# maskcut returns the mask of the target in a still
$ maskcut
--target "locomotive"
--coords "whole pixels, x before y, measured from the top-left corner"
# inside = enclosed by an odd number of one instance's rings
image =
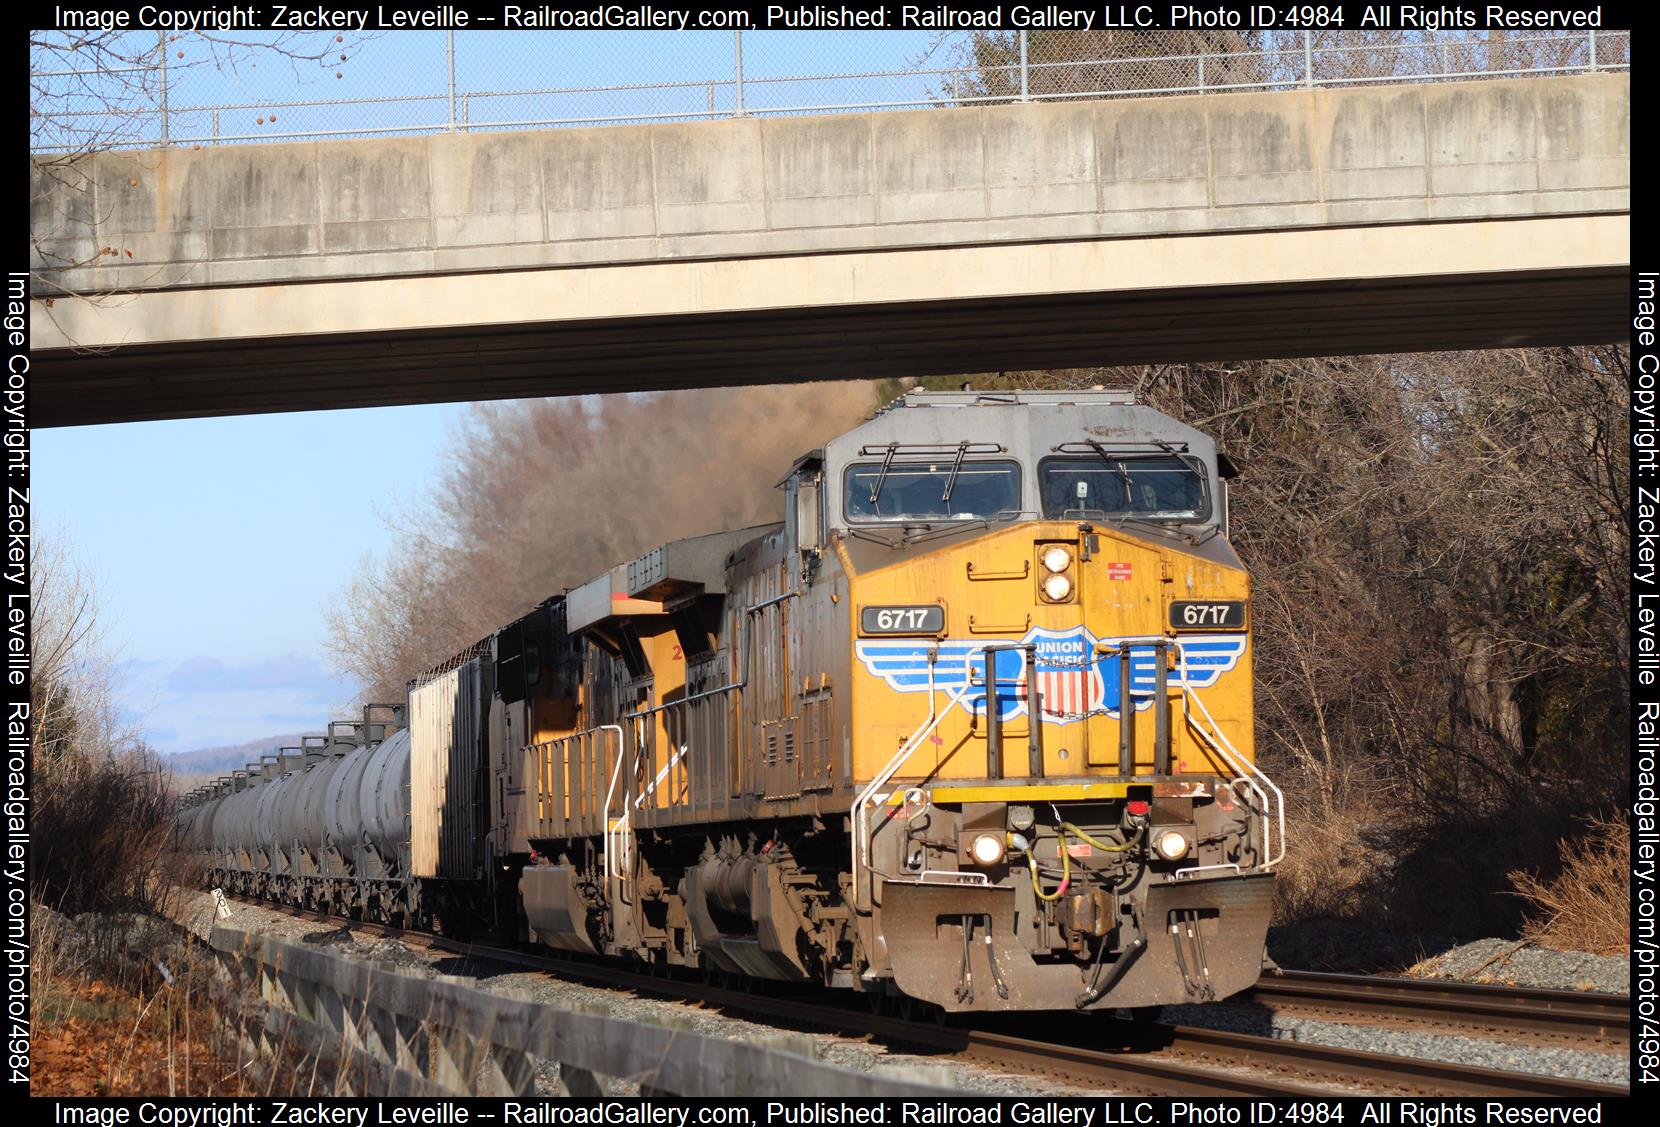
[[[187,796],[180,830],[214,882],[238,894],[452,933],[481,931],[567,951],[919,1000],[945,1011],[1094,1010],[1222,999],[1252,985],[1261,970],[1275,868],[1285,851],[1283,796],[1254,762],[1249,576],[1229,544],[1227,483],[1236,471],[1210,438],[1120,391],[911,392],[787,469],[781,522],[671,541],[547,602],[410,682],[406,701],[364,712]]]

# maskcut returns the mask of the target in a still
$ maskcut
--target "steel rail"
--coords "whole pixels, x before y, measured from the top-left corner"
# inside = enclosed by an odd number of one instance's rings
[[[1628,1096],[1630,1088],[1185,1026],[1113,1026],[1126,1048],[1115,1051],[1093,1047],[1108,1033],[1101,1020],[1046,1014],[1033,1018],[1045,1026],[1042,1040],[1000,1030],[947,1025],[883,1015],[791,995],[760,993],[598,964],[572,956],[462,940],[262,901],[249,901],[287,913],[399,938],[403,937],[468,958],[525,967],[558,975],[833,1031],[926,1048],[970,1063],[1035,1073],[1080,1086],[1184,1096],[1289,1096],[1307,1099],[1387,1091],[1424,1095],[1499,1095],[1533,1097],[1607,1098]]]
[[[1413,1025],[1444,1024],[1486,1031],[1514,1033],[1623,1048],[1630,1041],[1631,1003],[1627,996],[1436,980],[1287,971],[1280,975],[1264,975],[1250,992],[1237,1000],[1277,1010],[1319,1014],[1348,1014],[1370,1019],[1380,1017]]]
[[[1370,1092],[1377,1089],[1369,1080],[1405,1094],[1428,1096],[1480,1096],[1606,1098],[1630,1096],[1629,1088],[1566,1078],[1379,1053],[1311,1043],[1200,1028],[1171,1026],[1168,1048],[1174,1053],[1285,1072],[1289,1071]]]

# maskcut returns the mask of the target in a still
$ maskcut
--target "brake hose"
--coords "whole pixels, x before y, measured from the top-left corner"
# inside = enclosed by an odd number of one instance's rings
[[[1057,840],[1062,866],[1062,879],[1056,890],[1052,893],[1045,894],[1041,886],[1037,863],[1033,850],[1027,850],[1027,857],[1034,893],[1041,902],[1053,902],[1061,898],[1069,888],[1070,880],[1070,858],[1066,845],[1064,827],[1057,829]]]
[[[1106,852],[1124,852],[1131,848],[1139,836],[1139,831],[1134,835],[1121,844],[1115,845],[1104,843],[1069,822],[1061,822],[1059,826],[1060,830],[1071,833],[1092,846]]]
[[[1041,886],[1037,862],[1032,850],[1028,848],[1026,854],[1035,895],[1042,902],[1054,902],[1066,893],[1070,884],[1070,855],[1066,842],[1066,836],[1069,832],[1090,845],[1105,852],[1124,852],[1130,849],[1140,837],[1141,830],[1121,844],[1115,845],[1102,842],[1069,822],[1060,822],[1057,826],[1058,845],[1062,867],[1062,881],[1054,892],[1046,894]]]

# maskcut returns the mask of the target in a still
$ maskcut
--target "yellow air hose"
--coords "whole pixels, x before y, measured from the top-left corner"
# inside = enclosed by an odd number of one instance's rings
[[[1070,856],[1065,837],[1070,833],[1095,848],[1107,852],[1122,852],[1128,850],[1135,843],[1135,836],[1118,845],[1105,843],[1068,822],[1060,822],[1057,828],[1059,852],[1062,865],[1062,879],[1054,893],[1045,893],[1042,888],[1036,860],[1032,850],[1026,850],[1026,854],[1034,892],[1039,900],[1045,902],[1054,902],[1066,893],[1070,884]]]
[[[1068,891],[1070,880],[1070,858],[1066,845],[1064,827],[1058,831],[1058,843],[1062,867],[1062,879],[1054,893],[1045,893],[1042,888],[1036,860],[1032,850],[1027,850],[1027,857],[1034,893],[1041,902],[1052,902],[1057,900]]]
[[[1095,848],[1107,852],[1122,852],[1128,850],[1134,843],[1135,837],[1130,838],[1121,844],[1115,845],[1105,843],[1093,837],[1069,822],[1061,822],[1059,829],[1065,832],[1069,832]]]

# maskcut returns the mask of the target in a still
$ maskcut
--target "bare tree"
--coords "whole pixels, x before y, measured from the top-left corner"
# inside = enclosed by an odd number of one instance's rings
[[[547,598],[670,539],[779,520],[781,502],[773,487],[796,456],[856,423],[877,405],[873,384],[855,382],[717,389],[583,399],[557,399],[475,405],[453,441],[449,463],[425,508],[392,521],[388,548],[380,562],[367,561],[356,579],[340,594],[331,613],[331,647],[340,668],[357,679],[371,697],[394,700],[409,677]]]
[[[73,914],[85,910],[127,910],[147,907],[164,894],[173,805],[166,765],[141,739],[117,706],[116,691],[119,668],[107,646],[95,585],[61,533],[35,537],[31,552],[31,619],[35,646],[31,658],[32,839],[31,890],[33,897]]]

